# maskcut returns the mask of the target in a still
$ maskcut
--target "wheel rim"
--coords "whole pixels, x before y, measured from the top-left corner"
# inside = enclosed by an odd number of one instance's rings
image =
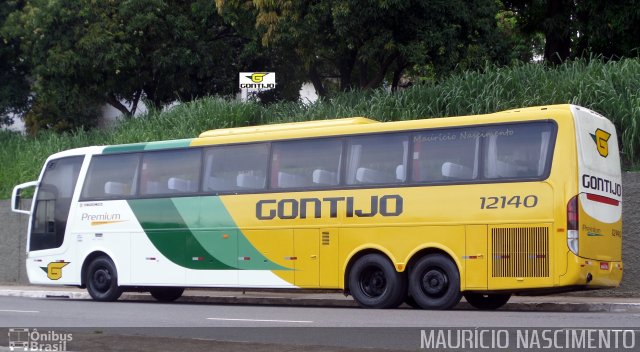
[[[447,275],[443,271],[438,268],[429,268],[425,270],[421,280],[421,288],[424,293],[428,296],[433,297],[440,297],[446,294],[448,290],[449,286],[449,279]]]
[[[362,292],[369,297],[374,298],[379,297],[383,295],[387,288],[387,281],[386,277],[384,273],[380,268],[374,267],[370,267],[365,269],[360,276],[359,284]]]
[[[93,274],[92,280],[93,286],[96,290],[103,293],[107,291],[111,286],[112,280],[112,276],[110,272],[107,268],[98,268]]]

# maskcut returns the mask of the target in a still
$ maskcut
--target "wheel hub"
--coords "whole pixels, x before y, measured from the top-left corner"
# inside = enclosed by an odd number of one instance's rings
[[[447,291],[448,285],[448,279],[446,275],[441,271],[437,269],[429,269],[424,273],[422,280],[422,289],[427,295],[436,297],[441,296]]]
[[[376,268],[372,268],[372,269],[364,271],[360,279],[360,285],[363,291],[367,296],[372,297],[379,297],[386,291],[387,281],[384,274],[380,269]]]
[[[104,269],[100,269],[95,271],[93,278],[94,287],[98,290],[103,292],[107,290],[110,287],[111,283],[111,276],[108,270]]]

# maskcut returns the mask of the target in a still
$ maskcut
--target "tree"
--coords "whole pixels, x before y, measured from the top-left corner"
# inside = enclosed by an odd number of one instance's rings
[[[517,13],[520,30],[531,38],[541,33],[545,36],[544,55],[545,61],[553,64],[557,64],[569,59],[582,56],[601,55],[607,58],[613,58],[625,56],[637,56],[640,42],[636,39],[640,37],[640,0],[617,0],[611,1],[589,0],[508,0],[503,2],[506,8]]]
[[[22,113],[28,108],[30,88],[27,78],[27,67],[21,60],[19,44],[17,40],[9,38],[0,32],[0,127],[4,125],[9,125],[13,123],[13,115]],[[0,3],[0,29],[11,12],[19,10],[23,5],[21,1],[5,1]]]
[[[575,4],[574,0],[507,0],[503,2],[506,8],[513,11],[518,14],[519,23],[522,33],[532,38],[542,33],[545,39],[543,55],[545,61],[554,64],[558,64],[568,59],[571,53],[571,42],[575,32],[575,24],[572,18],[575,8]]]
[[[127,116],[134,115],[138,100],[144,99],[156,108],[176,100],[188,100],[210,94],[230,94],[235,92],[237,78],[237,56],[243,40],[219,16],[214,4],[207,0],[188,2],[176,0],[66,1],[28,0],[23,9],[10,15],[5,31],[14,39],[21,41],[21,49],[31,68],[32,88],[40,107],[57,107],[48,112],[74,112],[74,106],[78,107],[80,115],[92,111],[88,106],[109,103]],[[71,120],[71,127],[81,126],[81,118]],[[93,121],[86,121],[89,126]]]
[[[607,58],[632,57],[637,57],[640,51],[640,0],[616,0],[608,1],[584,0],[577,2],[576,10],[577,34],[575,40],[575,56],[580,56],[598,54]]]
[[[359,0],[339,1],[335,0],[295,1],[276,2],[264,0],[255,0],[252,4],[257,9],[255,26],[261,32],[263,45],[274,48],[292,48],[300,60],[306,76],[313,84],[320,96],[325,96],[332,90],[348,90],[356,88],[376,88],[386,81],[395,88],[404,71],[415,66],[431,66],[439,73],[450,72],[459,63],[473,65],[493,57],[491,48],[497,32],[495,17],[498,8],[494,0],[468,2],[460,0],[448,1],[390,0],[367,1]],[[217,0],[218,7],[224,9],[237,8],[246,4],[240,0]],[[478,61],[474,62],[469,57],[470,52]]]

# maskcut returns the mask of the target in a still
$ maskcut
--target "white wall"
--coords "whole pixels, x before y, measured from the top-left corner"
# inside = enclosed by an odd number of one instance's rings
[[[101,109],[101,118],[98,123],[99,127],[104,128],[110,126],[116,121],[122,118],[122,113],[111,105],[104,105]],[[307,82],[302,85],[300,92],[300,101],[305,104],[314,103],[319,98],[312,83]],[[23,120],[15,115],[13,125],[1,128],[14,131],[25,132],[25,126]],[[147,113],[147,108],[143,102],[139,101],[135,116],[138,116]],[[237,99],[244,101],[247,101],[247,91],[244,89],[236,95]],[[166,109],[179,104],[179,102],[175,102],[164,108]],[[130,105],[122,102],[126,106],[130,109]]]
[[[112,106],[107,104],[101,108],[101,117],[98,122],[98,126],[102,128],[107,127],[113,124],[117,120],[122,118],[122,113],[117,109]],[[148,110],[145,104],[144,104],[141,99],[138,103],[136,111],[135,116],[139,116],[146,113]],[[127,108],[131,109],[131,104],[127,104],[126,102],[122,102]]]
[[[14,115],[13,117],[14,123],[11,125],[7,127],[4,126],[1,128],[13,131],[24,132],[25,130],[25,125],[23,120],[19,117]]]

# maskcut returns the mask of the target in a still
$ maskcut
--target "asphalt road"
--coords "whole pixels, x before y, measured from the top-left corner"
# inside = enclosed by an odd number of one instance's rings
[[[443,327],[483,328],[530,327],[561,328],[623,328],[637,330],[640,326],[640,314],[636,312],[593,313],[493,311],[487,312],[473,310],[427,311],[404,308],[392,310],[372,310],[353,308],[259,306],[239,305],[219,305],[188,303],[163,304],[154,302],[124,301],[105,303],[84,300],[62,299],[42,299],[11,297],[0,297],[0,326],[6,328],[29,328],[38,327],[76,332],[81,335],[130,336],[119,340],[123,343],[131,337],[159,341],[157,337],[173,339],[162,346],[186,339],[193,341],[219,341],[268,344],[263,346],[301,345],[334,347],[338,349],[358,348],[416,349],[420,347],[421,329]],[[0,337],[0,346],[6,346],[6,334]],[[253,352],[260,348],[246,347]],[[227,346],[225,350],[239,350]],[[166,350],[156,347],[151,350]]]

